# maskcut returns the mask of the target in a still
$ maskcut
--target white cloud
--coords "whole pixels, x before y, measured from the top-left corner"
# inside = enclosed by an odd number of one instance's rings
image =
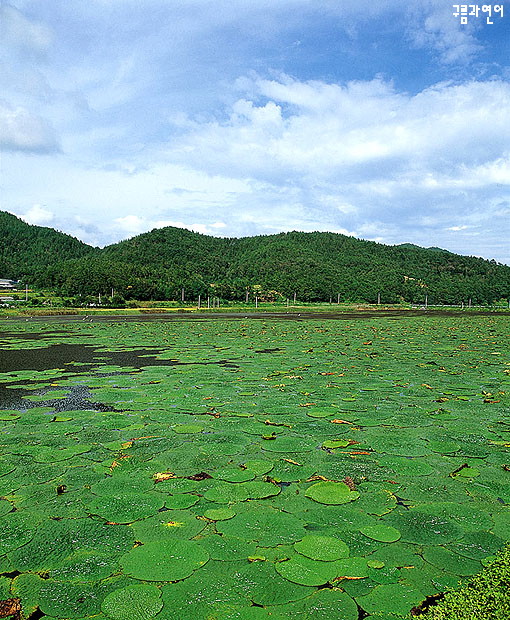
[[[404,172],[458,170],[460,166],[486,166],[485,161],[499,158],[510,141],[510,84],[500,81],[467,83],[463,85],[439,84],[413,96],[396,92],[391,84],[379,79],[367,82],[350,82],[344,85],[315,82],[300,82],[283,75],[279,80],[255,79],[251,86],[265,101],[259,104],[244,98],[235,103],[228,121],[197,124],[174,144],[172,154],[188,165],[205,167],[212,174],[225,174],[227,170],[271,182],[275,175],[310,175],[317,179],[349,178],[361,171],[365,179],[393,179]],[[504,166],[501,162],[491,173],[494,177],[506,174]],[[281,109],[290,105],[289,111],[283,116]]]
[[[138,216],[134,215],[128,215],[121,218],[116,218],[114,220],[122,231],[131,235],[138,234],[147,230],[146,223],[143,219]]]
[[[168,227],[173,227],[186,229],[203,234],[210,235],[214,235],[217,230],[226,226],[223,222],[216,222],[212,224],[200,223],[186,223],[182,221],[170,220],[156,220],[144,219],[132,214],[121,218],[117,218],[114,220],[118,225],[122,231],[131,235],[137,235],[154,229]]]
[[[51,223],[55,217],[54,213],[48,210],[43,208],[40,204],[34,204],[31,209],[21,216],[27,223],[34,225],[43,225]]]
[[[33,21],[24,16],[19,10],[14,7],[2,2],[0,9],[0,21],[2,24],[2,40],[4,45],[13,47],[19,50],[40,53],[46,51],[52,42],[53,38],[52,31],[44,24]]]
[[[57,151],[59,147],[54,130],[48,122],[39,116],[20,106],[13,106],[4,101],[0,101],[0,147],[7,151],[21,151],[30,153],[48,153]]]
[[[460,25],[460,18],[453,15],[454,9],[452,4],[439,0],[410,4],[408,13],[414,17],[410,22],[409,35],[412,42],[417,48],[432,49],[437,54],[440,61],[445,64],[458,64],[465,65],[470,63],[476,54],[483,49],[482,45],[478,42],[475,36],[476,28],[476,18],[464,25]]]

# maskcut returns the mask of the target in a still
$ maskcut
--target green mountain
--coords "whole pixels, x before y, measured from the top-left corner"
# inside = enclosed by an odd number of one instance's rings
[[[0,278],[19,279],[36,274],[54,266],[59,261],[84,257],[93,253],[97,250],[71,236],[46,227],[30,225],[10,213],[0,211]]]
[[[510,296],[510,267],[475,257],[460,256],[439,248],[422,248],[409,244],[390,246],[332,233],[310,233],[294,232],[243,238],[218,238],[171,227],[157,229],[99,250],[50,229],[30,226],[7,214],[0,214],[0,234],[4,237],[6,225],[26,241],[30,237],[37,240],[37,244],[19,243],[11,248],[4,246],[4,262],[0,264],[0,277],[30,277],[34,284],[52,287],[67,295],[110,295],[112,291],[127,299],[180,299],[183,288],[186,300],[216,296],[225,299],[245,299],[246,293],[264,299],[291,298],[295,295],[301,301],[321,301],[334,300],[376,302],[379,296],[382,303],[409,302],[424,303],[426,295],[429,303],[487,303]]]

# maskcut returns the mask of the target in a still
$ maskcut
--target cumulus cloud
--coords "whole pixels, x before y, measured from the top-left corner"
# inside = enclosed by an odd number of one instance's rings
[[[157,228],[172,227],[181,228],[208,235],[216,235],[218,230],[227,226],[224,222],[215,222],[211,224],[203,223],[186,223],[182,221],[170,220],[154,220],[141,218],[133,214],[120,218],[116,218],[114,221],[120,228],[124,232],[134,235],[140,234]]]
[[[54,130],[48,121],[20,106],[13,106],[4,101],[0,101],[0,147],[7,151],[20,151],[30,153],[51,153],[59,150],[58,142]]]
[[[457,64],[468,65],[483,48],[476,37],[476,20],[472,20],[464,25],[460,25],[460,18],[453,15],[453,4],[430,0],[426,2],[421,1],[409,5],[408,14],[412,16],[409,25],[408,31],[411,42],[416,48],[429,49],[436,53],[440,61],[447,65]]]
[[[43,208],[40,204],[34,204],[33,207],[21,216],[27,223],[34,225],[43,225],[51,223],[54,219],[55,216],[53,212]]]
[[[510,109],[506,103],[510,97],[510,84],[501,81],[473,82],[461,85],[442,83],[414,95],[396,92],[392,84],[379,79],[364,82],[355,81],[342,85],[314,81],[302,82],[282,75],[278,80],[255,79],[251,86],[258,91],[258,102],[241,99],[234,104],[227,122],[213,122],[197,125],[177,142],[174,154],[188,164],[198,165],[199,160],[212,174],[232,170],[264,180],[271,180],[275,173],[313,175],[315,179],[353,179],[361,173],[364,179],[393,178],[406,172],[454,171],[465,165],[485,166],[487,177],[504,178],[506,164],[502,160],[488,168],[487,160],[496,160],[510,143]]]

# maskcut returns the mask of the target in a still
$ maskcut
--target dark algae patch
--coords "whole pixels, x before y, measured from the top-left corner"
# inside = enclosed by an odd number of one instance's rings
[[[0,617],[58,620],[206,620],[255,619],[396,620],[424,612],[439,619],[483,617],[448,615],[443,606],[459,591],[466,608],[474,604],[470,582],[484,586],[492,564],[500,577],[492,579],[493,600],[505,599],[505,561],[501,551],[510,538],[509,322],[506,316],[430,316],[378,317],[276,321],[266,318],[141,321],[8,322],[1,336],[0,419]]]

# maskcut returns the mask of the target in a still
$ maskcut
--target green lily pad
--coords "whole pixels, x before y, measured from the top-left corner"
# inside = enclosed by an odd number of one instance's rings
[[[197,496],[190,494],[176,494],[168,496],[165,500],[165,507],[171,510],[184,510],[189,508],[196,504],[200,500]]]
[[[149,542],[135,548],[123,556],[120,561],[124,574],[145,581],[175,581],[189,577],[197,569],[206,564],[209,559],[209,553],[195,541],[172,540]]]
[[[245,467],[249,470],[253,472],[256,476],[260,476],[265,474],[272,470],[274,466],[274,463],[270,461],[257,459],[251,459],[244,462]]]
[[[379,541],[389,543],[395,542],[400,539],[401,535],[399,531],[395,527],[380,524],[371,526],[365,526],[360,529],[361,533],[370,538]]]
[[[395,613],[407,616],[412,608],[420,603],[425,597],[423,593],[416,589],[404,584],[394,583],[392,584],[384,584],[376,586],[368,595],[357,597],[356,601],[361,608],[370,614],[385,613]]]
[[[276,437],[276,439],[262,441],[261,445],[264,450],[279,453],[294,453],[298,452],[301,453],[313,450],[313,446],[307,438],[297,437],[288,437],[284,436],[282,437]]]
[[[327,440],[322,443],[322,447],[326,449],[330,449],[341,448],[347,447],[350,443],[350,440],[340,439],[335,439],[333,440]]]
[[[227,520],[232,518],[236,515],[235,511],[228,508],[221,508],[217,509],[209,509],[204,512],[204,517],[211,520],[216,521],[222,521]]]
[[[101,609],[107,616],[113,620],[150,620],[159,613],[163,606],[163,602],[160,590],[154,586],[148,585],[134,585],[116,590],[106,596],[101,605]]]
[[[10,595],[4,597],[9,598],[13,596],[22,600],[23,612],[24,616],[28,617],[32,614],[34,614],[39,605],[40,591],[46,580],[43,579],[38,575],[30,573],[22,573],[13,579],[10,589],[11,590]]]
[[[79,551],[71,555],[56,568],[50,571],[50,577],[57,580],[86,582],[99,580],[107,577],[114,573],[118,563],[118,558],[92,551]]]
[[[205,548],[209,554],[212,560],[228,561],[245,560],[249,557],[255,555],[256,550],[256,546],[253,542],[240,538],[223,535],[221,536],[216,534],[205,536],[199,540],[201,546]]]
[[[280,575],[291,582],[307,586],[318,586],[326,584],[341,575],[342,566],[340,562],[331,561],[327,562],[316,560],[300,555],[295,555],[288,560],[275,563],[275,569]]]
[[[229,482],[236,483],[244,482],[255,479],[255,473],[248,469],[244,469],[231,467],[225,467],[212,477]]]
[[[428,562],[439,568],[450,572],[456,575],[465,576],[472,575],[482,570],[481,562],[467,558],[445,548],[440,546],[427,546],[423,552],[423,558]]]
[[[110,522],[117,523],[130,523],[156,514],[160,508],[162,508],[165,502],[161,495],[154,493],[151,494],[147,493],[143,494],[140,493],[136,494],[127,494],[121,497],[115,496],[104,496],[95,498],[87,501],[86,506],[91,515],[98,515]]]
[[[28,543],[33,537],[38,524],[33,517],[33,515],[23,513],[21,510],[12,514],[7,514],[0,519],[0,555],[10,552]]]
[[[462,539],[449,545],[449,549],[462,556],[477,560],[481,560],[492,555],[504,546],[504,541],[490,532],[480,531],[474,532],[467,532]]]
[[[270,507],[262,507],[258,508],[251,508],[243,513],[239,513],[232,519],[218,523],[216,527],[219,532],[231,536],[249,539],[269,547],[284,543],[291,543],[301,539],[307,534],[304,522],[293,515]]]
[[[290,582],[282,577],[274,570],[274,566],[266,562],[262,561],[252,563],[235,572],[232,577],[234,590],[248,599],[259,605],[282,605],[286,603],[304,598],[314,591],[309,587]]]
[[[293,545],[295,550],[302,555],[315,560],[320,560],[329,562],[349,556],[349,549],[345,543],[338,539],[328,536],[308,535]]]
[[[337,589],[332,589],[326,588],[318,590],[310,596],[295,602],[280,606],[277,608],[284,618],[308,618],[316,620],[358,620],[358,609],[354,600],[344,592]]]
[[[160,616],[162,620],[181,619],[225,617],[225,605],[230,609],[237,605],[241,606],[245,605],[243,612],[250,609],[251,602],[233,589],[233,580],[231,574],[237,563],[229,564],[229,571],[226,570],[225,562],[210,560],[205,567],[184,580],[163,585],[161,589],[164,603],[164,608]],[[241,612],[237,612],[239,618]]]
[[[267,482],[251,481],[243,484],[243,489],[249,493],[249,499],[262,499],[275,496],[281,494],[281,488],[275,484]]]
[[[205,492],[204,497],[211,502],[222,503],[232,503],[241,502],[247,500],[250,495],[244,484],[240,484],[223,482],[219,482],[212,486],[209,490]]]
[[[203,432],[204,427],[198,425],[188,424],[180,424],[172,427],[172,429],[175,433],[182,434],[194,434]]]
[[[71,582],[48,579],[40,589],[39,600],[39,606],[45,615],[61,618],[74,618],[78,619],[99,614],[101,610],[101,602],[105,595],[109,593],[107,584]]]
[[[191,539],[203,530],[206,525],[205,521],[197,519],[196,515],[187,510],[169,510],[158,513],[156,516],[139,521],[133,523],[130,527],[134,532],[137,540],[145,544],[150,542],[165,541],[177,539]]]
[[[394,511],[384,519],[401,532],[402,540],[405,541],[420,544],[445,544],[456,540],[462,537],[462,530],[456,523],[440,514],[430,514],[413,509],[405,512],[396,514]]]
[[[318,482],[307,489],[305,496],[319,503],[331,505],[334,505],[347,503],[357,499],[361,495],[356,491],[352,491],[344,482]]]

